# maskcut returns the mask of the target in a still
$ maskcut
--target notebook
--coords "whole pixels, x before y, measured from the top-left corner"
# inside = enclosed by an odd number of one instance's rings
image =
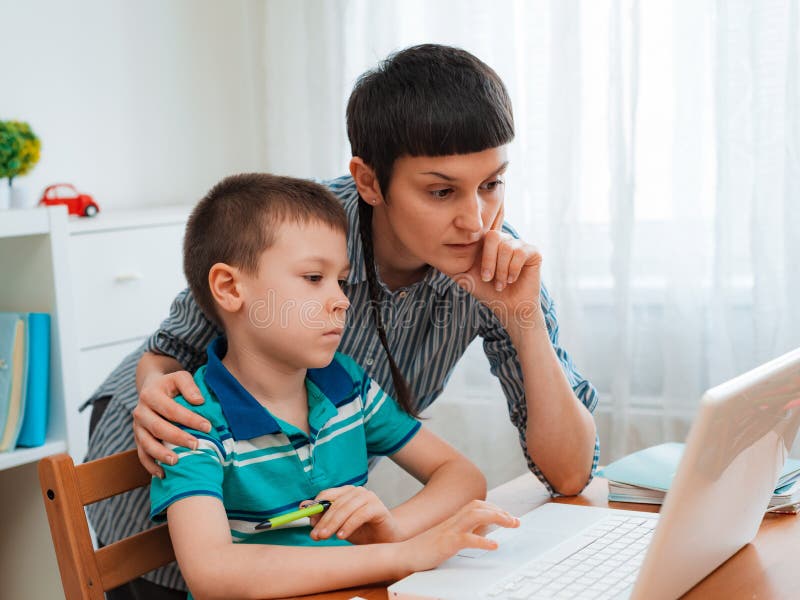
[[[685,443],[665,443],[640,450],[611,463],[598,471],[598,475],[609,480],[609,494],[607,498],[611,501],[656,504],[662,504],[675,474],[684,451]],[[785,512],[797,512],[800,506],[800,460],[788,458],[784,464],[767,510],[783,505]],[[797,501],[798,506],[792,509],[793,499]]]
[[[25,319],[17,313],[0,313],[0,452],[8,451],[14,449],[21,425],[25,406],[27,363],[27,340]]]

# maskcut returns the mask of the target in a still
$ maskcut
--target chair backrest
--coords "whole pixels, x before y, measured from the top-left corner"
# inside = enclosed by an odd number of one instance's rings
[[[140,463],[135,449],[76,466],[68,454],[60,454],[47,457],[39,462],[38,468],[40,483],[66,600],[103,599],[105,591],[115,588],[153,569],[168,564],[175,559],[166,524],[139,533],[99,549],[95,550],[92,543],[84,506],[150,484],[150,475]]]

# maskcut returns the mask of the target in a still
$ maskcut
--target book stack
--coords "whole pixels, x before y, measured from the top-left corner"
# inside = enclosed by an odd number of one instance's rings
[[[662,504],[676,472],[684,449],[684,443],[666,443],[638,451],[610,464],[598,471],[598,475],[607,479],[609,487],[609,501],[655,504]],[[787,459],[767,509],[770,512],[796,513],[800,512],[800,460]]]
[[[43,445],[46,437],[50,372],[50,315],[45,313],[22,313],[0,312],[0,452],[13,451],[17,446],[32,447]]]

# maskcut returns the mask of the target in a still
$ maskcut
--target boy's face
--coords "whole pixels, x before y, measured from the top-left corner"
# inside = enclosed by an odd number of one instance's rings
[[[349,301],[340,285],[350,272],[345,234],[325,224],[314,222],[303,224],[288,222],[281,225],[273,245],[263,252],[256,275],[242,275],[244,333],[257,350],[293,368],[319,368],[329,364],[341,340]]]
[[[433,266],[446,274],[453,274],[468,271],[481,252],[481,241],[500,211],[504,197],[504,174],[508,163],[506,146],[502,146],[475,153],[435,157],[401,157],[395,161],[384,208],[384,229],[394,246],[408,257]]]

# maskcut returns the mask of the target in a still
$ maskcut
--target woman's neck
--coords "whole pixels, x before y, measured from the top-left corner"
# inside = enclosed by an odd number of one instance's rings
[[[404,287],[408,287],[422,280],[425,276],[430,266],[410,254],[396,238],[387,221],[384,207],[378,206],[373,209],[372,230],[372,238],[374,257],[377,269],[381,279],[391,291]]]

